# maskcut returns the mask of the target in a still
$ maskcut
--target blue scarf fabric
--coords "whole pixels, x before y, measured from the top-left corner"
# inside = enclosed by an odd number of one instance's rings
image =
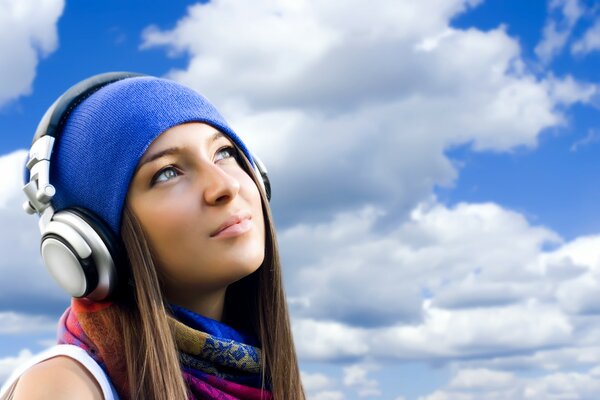
[[[171,306],[174,317],[169,319],[172,326],[180,360],[182,376],[188,387],[190,399],[244,400],[269,400],[273,398],[270,392],[262,388],[261,352],[256,339],[225,324],[202,316],[184,308],[175,305]],[[72,305],[64,313],[59,326],[59,343],[71,344],[83,348],[107,373],[122,399],[129,399],[129,383],[127,379],[124,345],[121,327],[118,324],[119,319],[111,302],[96,303],[81,299],[72,299]]]

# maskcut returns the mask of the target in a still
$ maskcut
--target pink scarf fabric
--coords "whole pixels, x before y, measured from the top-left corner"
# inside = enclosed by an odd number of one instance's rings
[[[252,339],[220,322],[209,319],[177,306],[173,306],[175,330],[175,334],[183,376],[189,390],[189,399],[250,400],[271,400],[273,395],[267,390],[262,389],[260,358],[260,351]],[[75,345],[85,350],[105,371],[110,378],[121,399],[128,399],[129,395],[123,341],[120,327],[115,325],[115,311],[110,302],[102,303],[93,303],[86,300],[73,299],[71,306],[64,312],[59,325],[59,343]]]

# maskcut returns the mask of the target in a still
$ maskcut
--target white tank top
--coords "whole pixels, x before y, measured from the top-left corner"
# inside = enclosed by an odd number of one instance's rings
[[[63,344],[56,345],[40,353],[35,355],[18,367],[15,370],[4,384],[0,390],[0,400],[10,400],[17,383],[21,375],[31,367],[41,362],[57,356],[67,356],[79,362],[94,376],[100,387],[105,400],[118,400],[119,398],[107,375],[97,362],[82,349],[74,345]]]

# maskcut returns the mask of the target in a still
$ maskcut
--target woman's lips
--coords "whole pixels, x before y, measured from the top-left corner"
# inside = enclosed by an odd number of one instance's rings
[[[247,232],[251,229],[252,225],[251,217],[248,215],[236,215],[229,218],[212,234],[211,235],[212,238],[226,238],[235,237],[243,234]]]

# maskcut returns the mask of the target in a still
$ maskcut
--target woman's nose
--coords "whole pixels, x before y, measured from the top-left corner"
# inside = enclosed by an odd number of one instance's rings
[[[204,186],[204,200],[207,204],[214,205],[218,205],[226,203],[232,200],[239,193],[240,187],[240,182],[233,176],[217,165],[213,164],[209,164],[201,176]]]

